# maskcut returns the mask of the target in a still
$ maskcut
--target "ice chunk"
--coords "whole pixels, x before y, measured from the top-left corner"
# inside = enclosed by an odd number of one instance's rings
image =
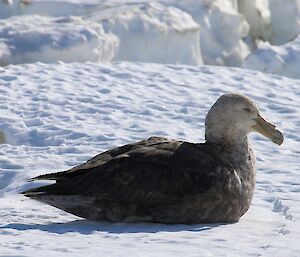
[[[283,44],[295,38],[300,32],[300,0],[290,0],[286,1],[278,0],[268,0],[270,8],[271,13],[272,27],[272,34],[270,40],[271,43],[277,45]]]
[[[273,46],[268,43],[263,44],[247,57],[243,66],[245,68],[259,70],[267,73],[271,73],[283,75],[289,77],[296,78],[300,78],[299,68],[300,66],[300,35],[296,39],[284,45],[280,46]]]
[[[192,0],[178,1],[174,0],[161,0],[165,4],[175,6],[191,14],[195,21],[201,25],[201,30],[200,45],[204,64],[214,65],[241,66],[242,62],[249,52],[249,47],[243,42],[242,38],[248,34],[249,26],[243,16],[241,15],[234,9],[232,1],[226,0],[215,0],[211,1],[203,0]]]
[[[249,33],[252,39],[259,39],[266,40],[264,41],[270,40],[271,34],[271,15],[269,7],[268,0],[239,0],[238,3],[238,11],[245,17],[247,21],[250,26],[250,30]]]
[[[59,60],[66,62],[71,62],[76,61],[80,62],[87,61],[110,61],[113,57],[115,48],[117,44],[117,39],[112,35],[105,33],[101,25],[90,21],[86,21],[79,17],[74,17],[54,18],[38,16],[18,16],[3,20],[0,20],[0,65],[16,64],[23,63],[40,61],[48,63],[55,62]]]
[[[116,35],[119,39],[120,45],[113,60],[151,62],[162,63],[198,65],[202,64],[202,59],[199,46],[199,39],[200,27],[189,14],[173,7],[166,7],[158,3],[143,3],[145,4],[135,6],[105,20],[102,23],[106,30]]]

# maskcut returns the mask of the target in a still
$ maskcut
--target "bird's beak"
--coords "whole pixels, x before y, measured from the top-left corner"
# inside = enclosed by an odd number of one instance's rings
[[[253,127],[254,130],[260,133],[268,138],[273,142],[279,145],[281,145],[283,142],[284,138],[283,133],[276,129],[275,125],[272,124],[268,122],[259,115],[256,119],[255,118],[256,123]]]

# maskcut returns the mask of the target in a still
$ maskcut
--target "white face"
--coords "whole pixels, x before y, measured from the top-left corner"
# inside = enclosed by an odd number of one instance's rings
[[[206,121],[207,137],[214,137],[219,140],[222,138],[226,138],[230,140],[238,140],[242,137],[246,137],[248,133],[256,131],[271,139],[274,143],[281,144],[283,141],[283,137],[282,133],[275,129],[275,126],[269,123],[262,118],[256,105],[250,98],[237,94],[227,94],[220,97],[212,107],[207,116]]]
[[[256,119],[260,116],[258,107],[251,101],[251,102],[246,98],[241,98],[233,102],[228,101],[227,100],[225,104],[222,104],[223,111],[225,116],[225,112],[229,111],[228,112],[228,119],[231,120],[231,124],[232,128],[230,129],[234,129],[233,127],[238,130],[245,131],[245,133],[248,133],[254,131],[253,127],[256,123]]]

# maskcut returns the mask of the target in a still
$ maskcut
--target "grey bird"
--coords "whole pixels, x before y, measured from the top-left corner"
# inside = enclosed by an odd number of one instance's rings
[[[41,175],[31,180],[55,180],[54,184],[31,189],[22,193],[26,196],[53,206],[80,217],[91,220],[118,222],[151,222],[192,224],[197,223],[236,222],[248,209],[251,203],[254,191],[256,173],[255,158],[247,137],[250,132],[257,131],[278,145],[283,144],[283,134],[270,123],[263,119],[256,104],[248,97],[238,94],[225,94],[220,97],[207,113],[205,124],[205,143],[193,143],[158,137],[151,137],[145,140],[115,148],[99,154],[86,162],[69,170],[50,174]]]

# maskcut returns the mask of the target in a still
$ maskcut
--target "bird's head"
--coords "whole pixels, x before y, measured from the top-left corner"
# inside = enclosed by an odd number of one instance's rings
[[[272,124],[268,122],[262,117],[256,104],[248,97],[238,94],[225,94],[220,97],[208,112],[205,123],[206,129],[206,140],[209,142],[237,142],[246,139],[248,133],[256,131],[268,138],[273,142],[279,145],[283,144],[283,134]]]

